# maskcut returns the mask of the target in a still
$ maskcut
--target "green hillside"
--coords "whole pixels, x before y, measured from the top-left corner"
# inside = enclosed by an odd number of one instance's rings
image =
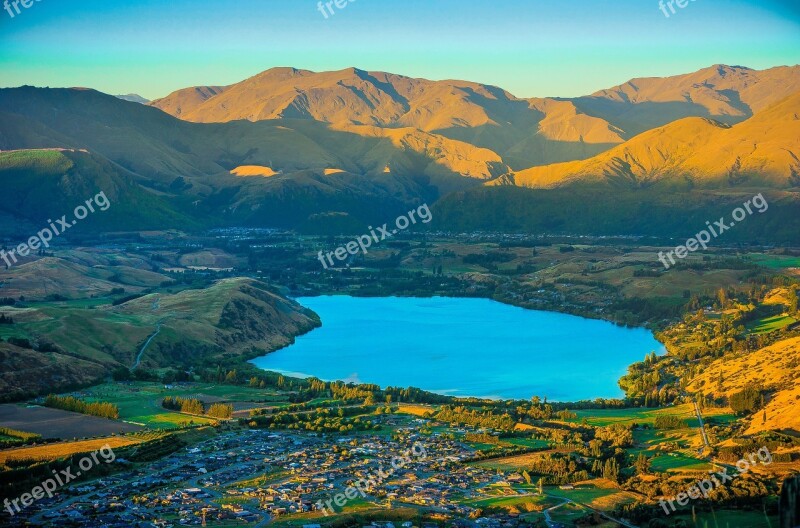
[[[6,213],[36,225],[37,230],[47,226],[47,219],[55,220],[65,214],[71,219],[74,209],[102,192],[111,204],[106,206],[102,198],[99,205],[106,207],[105,212],[99,207],[80,222],[80,231],[156,229],[165,226],[176,228],[190,228],[201,224],[180,212],[181,205],[142,187],[135,182],[131,174],[100,156],[77,150],[24,150],[0,153],[0,180],[3,186],[2,208]],[[14,226],[4,225],[5,230]],[[26,229],[23,234],[29,234],[30,230]]]

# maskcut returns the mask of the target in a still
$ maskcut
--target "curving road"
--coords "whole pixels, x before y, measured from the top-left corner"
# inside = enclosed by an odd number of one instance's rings
[[[130,370],[134,370],[139,367],[143,355],[152,340],[159,334],[161,327],[161,321],[156,326],[156,331],[149,337],[140,350],[138,354],[135,362]]]

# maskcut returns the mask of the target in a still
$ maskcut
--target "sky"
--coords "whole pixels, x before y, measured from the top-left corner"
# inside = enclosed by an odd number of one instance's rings
[[[274,66],[288,66],[319,71],[356,67],[431,79],[462,79],[499,86],[520,97],[584,95],[623,83],[633,77],[677,75],[720,63],[762,69],[775,66],[800,64],[800,9],[798,0],[686,0],[685,7],[659,8],[659,0],[356,0],[323,16],[315,0],[31,0],[11,17],[0,1],[0,87],[27,85],[58,87],[83,86],[114,94],[137,93],[151,100],[187,86],[233,84]]]

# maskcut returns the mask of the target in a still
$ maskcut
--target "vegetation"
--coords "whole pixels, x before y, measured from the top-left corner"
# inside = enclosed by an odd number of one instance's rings
[[[162,404],[164,408],[178,411],[183,413],[209,416],[214,418],[227,419],[231,418],[233,414],[233,407],[231,404],[219,403],[215,403],[209,406],[208,410],[206,410],[204,404],[198,399],[167,396],[163,399]]]
[[[293,413],[282,411],[269,415],[257,413],[247,419],[242,419],[241,424],[254,428],[261,428],[299,430],[318,432],[344,432],[379,430],[381,425],[374,424],[372,420],[363,415],[374,410],[369,407],[341,407],[337,409],[325,408],[319,408],[315,410],[301,413]]]
[[[105,418],[114,419],[119,419],[119,409],[115,404],[106,402],[86,402],[72,396],[61,396],[50,394],[44,399],[44,406]]]

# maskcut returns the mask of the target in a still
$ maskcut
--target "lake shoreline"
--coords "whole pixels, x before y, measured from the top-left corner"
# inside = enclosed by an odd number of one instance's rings
[[[325,381],[341,381],[359,383],[372,383],[382,386],[410,386],[441,395],[461,398],[528,399],[536,392],[552,401],[575,401],[599,398],[624,398],[617,383],[632,363],[643,360],[645,355],[652,351],[662,355],[667,350],[648,328],[632,328],[598,318],[591,318],[564,312],[526,308],[484,297],[437,296],[357,296],[339,295],[294,296],[295,301],[317,313],[322,321],[321,329],[297,338],[294,344],[250,360],[250,364],[262,369],[294,377],[315,377]],[[355,353],[348,348],[350,340],[356,339],[352,347],[379,347],[391,351],[399,361],[414,361],[413,352],[397,349],[399,345],[390,339],[379,345],[371,345],[368,340],[361,344],[357,337],[346,335],[348,346],[320,341],[320,332],[326,333],[326,321],[335,325],[344,323],[346,316],[321,313],[315,303],[346,303],[349,310],[355,304],[373,305],[391,311],[394,304],[440,304],[456,310],[462,305],[478,306],[450,318],[458,322],[463,318],[472,319],[472,325],[500,324],[505,316],[514,321],[508,327],[494,326],[491,333],[484,332],[474,337],[485,349],[474,357],[476,364],[499,351],[509,356],[511,363],[530,367],[534,362],[555,370],[561,369],[550,350],[570,350],[563,360],[568,363],[570,372],[590,367],[602,373],[605,388],[594,393],[577,394],[586,386],[597,382],[590,374],[586,380],[570,378],[570,374],[560,374],[564,381],[556,388],[546,386],[552,381],[553,373],[546,370],[526,382],[510,377],[509,369],[493,372],[498,376],[504,377],[506,381],[493,383],[498,391],[470,388],[459,383],[435,386],[425,382],[428,373],[423,368],[416,377],[405,371],[408,381],[386,380],[386,372],[378,371],[366,376],[361,373],[368,368],[369,360],[352,363],[352,372],[333,374],[326,372],[331,357],[337,357],[344,363]],[[572,325],[587,327],[602,336],[612,336],[608,348],[623,349],[635,341],[632,336],[639,336],[637,352],[620,351],[613,357],[622,358],[624,363],[597,359],[604,354],[593,354],[580,358],[596,346],[581,332],[571,334],[566,331]],[[310,334],[316,348],[340,347],[312,363],[303,364],[297,355],[286,364],[287,349],[294,354],[308,342]],[[430,323],[426,318],[435,317],[435,311],[423,315],[402,311],[390,315],[388,322],[369,314],[360,314],[356,317],[366,317],[371,325],[388,325],[383,331],[392,334],[393,317],[423,319],[421,331],[426,332]],[[539,335],[526,326],[543,318],[549,321],[549,325],[538,329]],[[459,350],[451,348],[463,337],[449,336],[447,356]],[[408,336],[400,335],[393,340],[408,341]],[[452,320],[438,322],[440,326],[447,326]],[[546,353],[536,347],[551,346]],[[437,366],[444,360],[440,357],[435,357]],[[336,311],[349,312],[341,307]],[[433,340],[441,339],[431,334]]]

